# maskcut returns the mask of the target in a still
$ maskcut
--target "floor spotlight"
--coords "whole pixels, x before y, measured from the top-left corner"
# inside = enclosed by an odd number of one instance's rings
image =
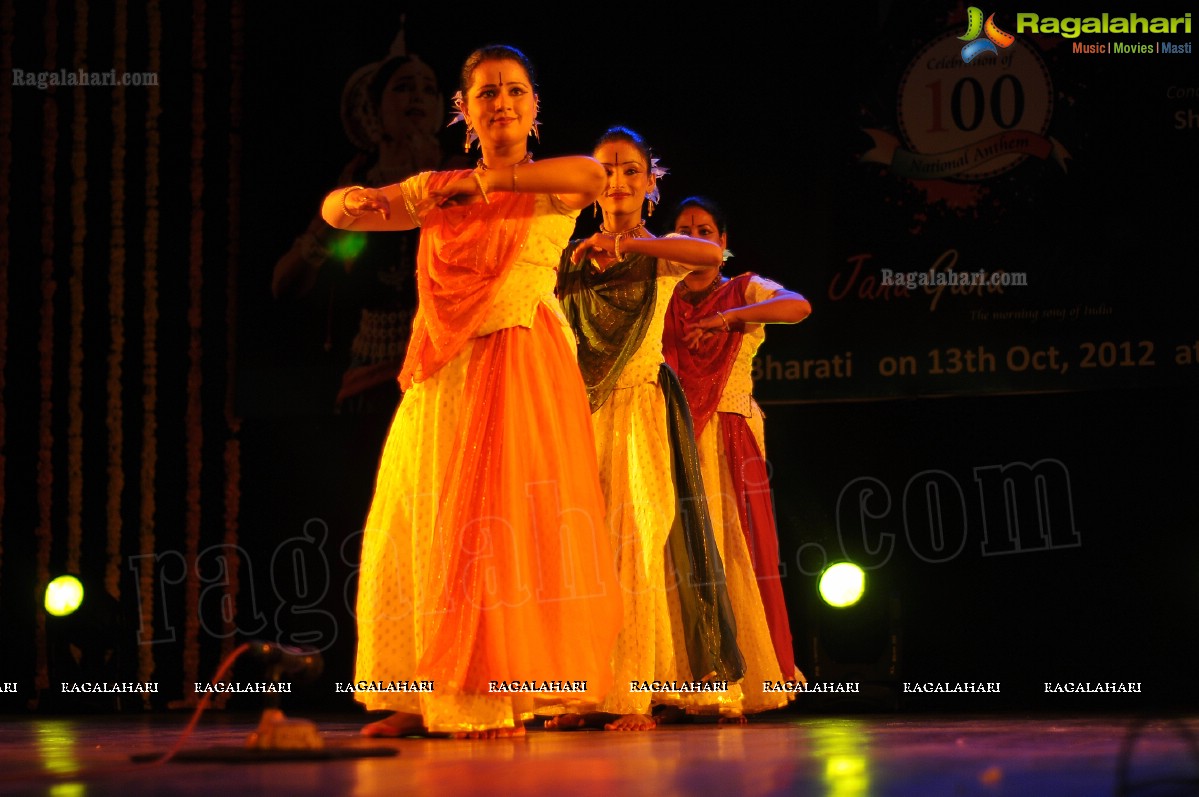
[[[51,708],[75,711],[121,710],[121,693],[74,693],[64,697],[62,685],[115,683],[124,681],[121,665],[120,647],[124,643],[119,601],[101,586],[75,574],[61,574],[50,581],[43,593],[42,602],[46,615],[47,660],[51,684],[48,694],[40,696],[39,703]]]
[[[898,707],[900,651],[900,604],[897,596],[888,594],[874,578],[868,578],[863,569],[852,561],[832,563],[822,571],[809,595],[809,647],[812,680],[820,683],[857,684],[857,691],[828,693],[813,702],[821,705],[868,710],[890,710]]]
[[[78,610],[84,600],[84,590],[82,582],[75,576],[70,574],[57,577],[50,582],[45,590],[43,603],[47,613],[55,617],[65,617]]]
[[[830,606],[841,608],[850,606],[860,601],[865,589],[865,572],[858,566],[850,562],[839,562],[825,569],[819,578],[818,587],[821,598]]]

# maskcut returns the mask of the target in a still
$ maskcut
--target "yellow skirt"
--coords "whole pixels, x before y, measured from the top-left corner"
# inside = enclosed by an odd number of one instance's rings
[[[512,327],[470,341],[452,361],[405,393],[383,451],[375,493],[364,535],[358,591],[358,652],[355,680],[431,691],[367,691],[356,695],[367,707],[420,714],[430,732],[453,732],[513,727],[538,701],[593,707],[612,689],[611,652],[622,618],[622,597],[607,532],[588,403],[571,344],[558,317],[542,305],[532,328]]]

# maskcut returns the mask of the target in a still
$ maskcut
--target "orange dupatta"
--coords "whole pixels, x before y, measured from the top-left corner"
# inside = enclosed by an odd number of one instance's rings
[[[528,193],[493,192],[489,204],[481,202],[434,207],[423,216],[417,260],[418,307],[405,360],[399,377],[401,388],[406,391],[414,383],[423,381],[452,359],[481,324],[507,271],[526,242],[532,224],[535,195]],[[468,174],[469,169],[434,173],[428,180],[428,191],[433,191]]]

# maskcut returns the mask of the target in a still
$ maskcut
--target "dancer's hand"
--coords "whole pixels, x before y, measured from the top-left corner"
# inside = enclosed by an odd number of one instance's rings
[[[372,188],[355,188],[346,192],[343,198],[346,213],[354,218],[369,213],[379,213],[385,220],[390,219],[390,203],[386,196],[379,190]]]
[[[578,265],[584,258],[599,255],[610,255],[615,256],[615,237],[597,232],[581,242],[572,253],[571,258],[573,264]]]
[[[440,189],[430,190],[426,198],[417,203],[416,208],[419,216],[423,217],[425,212],[433,207],[439,207],[449,204],[467,204],[477,201],[488,201],[483,188],[483,181],[476,170],[447,184]]]
[[[690,349],[697,350],[702,340],[709,335],[726,333],[728,329],[727,323],[717,314],[713,314],[694,321],[683,335],[684,344]]]

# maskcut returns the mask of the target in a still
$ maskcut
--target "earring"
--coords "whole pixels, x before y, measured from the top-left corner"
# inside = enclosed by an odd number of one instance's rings
[[[647,216],[652,216],[655,206],[655,204],[652,200],[648,202],[648,211]]]
[[[535,140],[537,144],[540,144],[539,131],[539,122],[535,119],[531,127],[530,134]]]
[[[469,153],[471,148],[473,128],[469,126],[467,126],[465,133],[464,152]]]
[[[596,218],[598,214],[598,203],[597,201],[593,201],[593,218]]]

